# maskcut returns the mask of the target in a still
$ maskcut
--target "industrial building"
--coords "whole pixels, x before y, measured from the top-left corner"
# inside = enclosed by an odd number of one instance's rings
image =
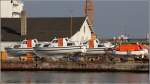
[[[48,41],[48,42],[55,37],[58,37],[58,35],[62,35],[60,36],[65,37],[71,38],[72,41],[76,41],[87,40],[91,38],[91,34],[92,30],[89,26],[87,20],[89,19],[86,17],[71,17],[73,18],[67,17],[59,17],[55,18],[51,17],[39,18],[41,17],[33,18],[32,17],[27,19],[27,34],[26,38],[29,39],[34,39],[34,38],[38,39],[38,40],[43,42]],[[2,47],[6,47],[20,41],[23,40],[21,36],[21,19],[19,18],[2,18],[1,20],[2,26],[1,24],[2,31],[1,29],[2,33],[1,35],[2,41]],[[71,20],[73,21],[70,21]],[[73,23],[70,23],[71,22]],[[71,24],[73,25],[70,25]],[[83,37],[84,36],[86,37]]]
[[[23,10],[24,5],[23,4],[21,0],[0,0],[0,8],[1,12],[0,17],[3,18],[20,18],[21,14],[21,13]]]
[[[71,39],[72,41],[76,41],[87,40],[91,38],[91,32],[93,32],[92,27],[94,17],[93,14],[93,3],[91,1],[93,0],[83,0],[83,7],[84,13],[83,11],[83,16],[79,17],[28,17],[26,16],[26,12],[23,7],[24,7],[22,0],[1,0],[1,11],[2,9],[1,16],[1,41],[2,39],[1,48],[2,52],[6,46],[7,47],[15,44],[26,38],[27,39],[37,39],[41,42],[49,41],[55,37],[56,37],[59,35],[61,35],[63,37],[67,37]],[[92,10],[88,10],[91,9],[92,9]]]

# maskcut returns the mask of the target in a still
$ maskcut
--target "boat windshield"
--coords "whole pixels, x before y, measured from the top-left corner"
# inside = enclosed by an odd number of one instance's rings
[[[68,41],[67,37],[65,40],[68,42]]]
[[[49,47],[50,44],[46,44],[42,47]]]
[[[104,47],[104,45],[98,45],[98,47]]]
[[[57,40],[53,40],[52,43],[57,43],[59,41]]]
[[[14,48],[19,48],[21,46],[19,45],[15,45]]]
[[[38,43],[38,41],[36,40],[34,40],[34,43]]]
[[[41,44],[36,44],[35,47],[37,47],[41,46]]]
[[[75,43],[67,43],[67,46],[71,46],[75,45]]]
[[[27,44],[27,41],[23,41],[23,44]]]

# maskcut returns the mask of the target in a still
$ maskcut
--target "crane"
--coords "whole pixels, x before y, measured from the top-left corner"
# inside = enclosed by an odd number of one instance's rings
[[[83,15],[84,17],[88,17],[89,21],[88,21],[91,26],[93,26],[94,20],[94,0],[83,0]]]

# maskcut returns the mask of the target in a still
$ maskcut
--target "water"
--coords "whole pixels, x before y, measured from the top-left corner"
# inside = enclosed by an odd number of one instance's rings
[[[43,83],[50,84],[105,84],[114,84],[118,83],[118,84],[122,83],[129,84],[148,84],[148,78],[149,74],[147,73],[136,73],[118,72],[63,72],[45,71],[34,71],[36,72],[30,71],[3,71],[1,74],[1,78],[4,83],[5,84],[9,83],[22,84],[45,84]]]

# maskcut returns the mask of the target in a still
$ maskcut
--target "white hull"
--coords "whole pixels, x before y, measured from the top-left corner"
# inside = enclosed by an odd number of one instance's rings
[[[20,56],[24,55],[28,53],[33,53],[33,48],[6,48],[6,49],[8,56]]]
[[[38,55],[37,56],[41,57],[50,56],[56,56],[61,55],[59,56],[63,55],[77,53],[81,53],[82,52],[82,48],[78,47],[43,47],[45,48],[41,47],[37,47],[33,49],[36,51],[34,52]]]
[[[148,51],[142,50],[138,51],[127,51],[129,52],[125,51],[115,51],[112,53],[119,55],[147,55],[148,53]]]
[[[86,54],[105,54],[107,52],[106,49],[107,48],[87,48]]]

